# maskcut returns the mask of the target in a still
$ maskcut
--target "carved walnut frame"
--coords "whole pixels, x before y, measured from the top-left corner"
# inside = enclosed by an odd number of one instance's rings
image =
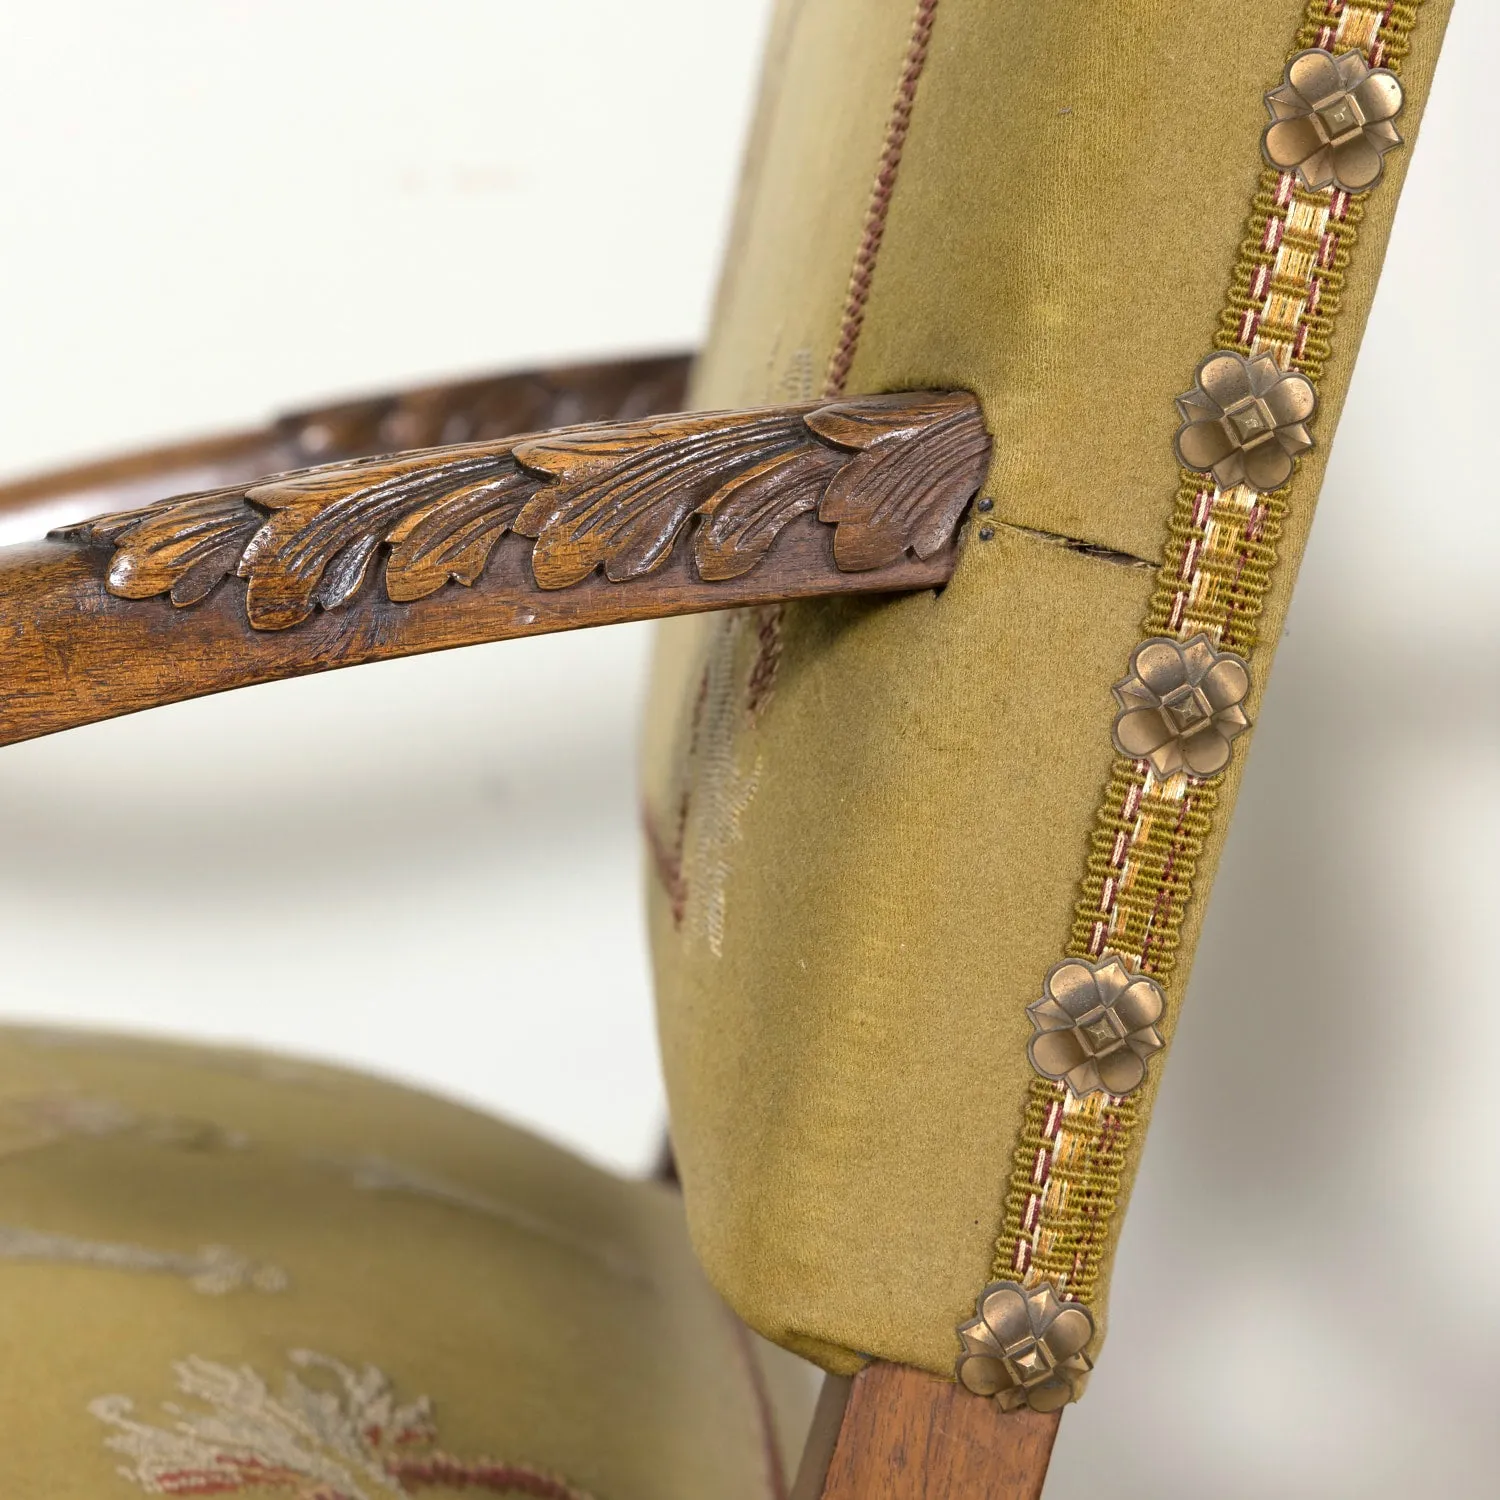
[[[498,400],[495,381],[470,384],[461,400],[433,391],[314,414],[273,430],[163,454],[0,490],[0,515],[114,488],[137,494],[157,477],[198,472],[219,484],[58,527],[43,541],[0,549],[1,744],[215,691],[424,651],[593,625],[834,594],[899,592],[940,586],[953,574],[960,522],[987,469],[990,445],[976,399],[963,392],[908,392],[713,414],[649,416],[643,396],[680,395],[680,360],[583,369],[576,393],[564,377],[511,377],[512,393],[544,389],[550,400]],[[321,447],[334,461],[246,482],[243,471],[256,457]],[[592,417],[608,393],[615,419],[516,435],[512,420],[547,409]],[[429,436],[434,428],[472,440],[372,457],[349,452],[371,438]]]

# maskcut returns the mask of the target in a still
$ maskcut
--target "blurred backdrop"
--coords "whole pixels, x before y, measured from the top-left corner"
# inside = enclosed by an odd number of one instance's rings
[[[1500,1259],[1500,1133],[1485,1113],[1500,1023],[1481,957],[1495,937],[1500,833],[1500,535],[1490,454],[1500,397],[1496,173],[1474,144],[1487,139],[1500,7],[1460,0],[1270,693],[1121,1251],[1108,1354],[1060,1440],[1047,1496],[1192,1497],[1406,1497],[1418,1488],[1486,1493],[1500,1467],[1497,1287],[1448,1275],[1458,1237],[1470,1266]],[[766,1],[454,0],[158,0],[146,7],[58,0],[0,6],[0,468],[7,475],[132,445],[257,422],[289,404],[538,361],[687,346],[702,338],[767,9]],[[10,1016],[249,1041],[373,1069],[506,1113],[618,1170],[646,1169],[664,1121],[643,940],[634,790],[635,723],[648,631],[631,626],[408,660],[174,707],[4,751],[0,764],[0,970]]]

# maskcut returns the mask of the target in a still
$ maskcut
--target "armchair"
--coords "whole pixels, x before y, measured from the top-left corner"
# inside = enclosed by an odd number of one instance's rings
[[[783,0],[714,327],[679,415],[680,362],[529,377],[507,390],[546,391],[455,432],[451,400],[432,392],[0,495],[15,517],[117,485],[132,492],[0,553],[1,743],[209,692],[448,646],[627,619],[696,615],[663,628],[649,721],[645,813],[662,1040],[691,1255],[660,1192],[601,1183],[516,1136],[341,1076],[280,1079],[269,1061],[12,1037],[4,1074],[19,1143],[6,1161],[34,1207],[0,1274],[32,1277],[26,1338],[52,1340],[82,1267],[159,1274],[149,1318],[60,1354],[55,1387],[74,1393],[106,1363],[141,1389],[131,1341],[176,1355],[188,1414],[144,1419],[135,1395],[50,1396],[14,1483],[64,1493],[55,1456],[102,1422],[121,1492],[357,1495],[447,1488],[544,1495],[1038,1496],[1060,1415],[1101,1353],[1110,1262],[1213,872],[1447,11],[1446,4],[1161,4],[1136,20],[980,0]],[[204,1297],[272,1298],[306,1283],[324,1348],[274,1346],[255,1319],[205,1314]],[[784,1456],[799,1425],[778,1365],[695,1277],[693,1256],[745,1326],[829,1372],[800,1465]],[[156,1208],[172,1223],[278,1226],[286,1251],[152,1249]],[[388,1335],[437,1399],[436,1418],[363,1352]],[[486,1235],[503,1237],[513,1308],[508,1322],[484,1270]],[[198,467],[207,482],[182,495],[154,476]],[[407,1253],[417,1243],[445,1271],[433,1289]],[[352,1186],[402,1217],[339,1207]],[[119,1317],[104,1293],[86,1291],[93,1328]],[[633,1413],[624,1437],[598,1414],[600,1401]]]

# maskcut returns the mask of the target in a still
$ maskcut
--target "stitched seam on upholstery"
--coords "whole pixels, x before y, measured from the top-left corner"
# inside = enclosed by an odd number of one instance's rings
[[[847,291],[838,340],[829,363],[824,389],[824,396],[842,395],[857,348],[877,258],[909,128],[916,91],[926,60],[938,0],[917,0],[908,47],[884,139],[883,147]]]
[[[1053,1282],[1064,1297],[1086,1303],[1094,1299],[1120,1195],[1125,1158],[1142,1116],[1134,1098],[1099,1094],[1076,1099],[1063,1083],[1037,1077],[1030,1085],[992,1272],[993,1278]],[[1117,756],[1096,821],[1067,954],[1092,960],[1113,952],[1165,984],[1173,972],[1196,863],[1211,826],[1223,778],[1158,777],[1147,761]],[[1307,190],[1295,176],[1267,167],[1261,175],[1214,345],[1248,354],[1264,351],[1319,382],[1364,202],[1336,189]],[[1292,485],[1270,494],[1239,486],[1223,491],[1205,474],[1183,470],[1165,551],[1143,633],[1185,640],[1202,631],[1221,649],[1251,656]],[[1291,53],[1314,47],[1364,53],[1371,67],[1400,68],[1421,1],[1310,0]]]

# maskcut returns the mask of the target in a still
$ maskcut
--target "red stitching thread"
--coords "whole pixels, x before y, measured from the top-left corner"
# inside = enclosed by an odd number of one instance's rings
[[[909,127],[917,86],[925,64],[938,0],[918,0],[901,77],[884,139],[883,148],[847,292],[839,338],[829,364],[824,391],[825,396],[842,395],[858,343],[874,271]]]
[[[397,1459],[387,1465],[387,1471],[404,1487],[442,1486],[446,1488],[470,1488],[497,1494],[532,1497],[536,1500],[590,1500],[587,1495],[561,1480],[527,1467],[481,1460],[466,1462],[441,1452],[417,1459]]]
[[[1162,870],[1160,887],[1143,932],[1139,958],[1139,967],[1142,972],[1149,972],[1148,959],[1155,924],[1175,892],[1173,881],[1173,871],[1182,849],[1182,837],[1193,799],[1190,794],[1184,794],[1181,800],[1179,816]]]
[[[685,794],[680,802],[676,836],[670,843],[659,829],[648,805],[643,805],[641,811],[643,829],[646,836],[654,870],[659,882],[669,899],[671,915],[675,927],[680,928],[684,919],[688,894],[682,866],[689,798]]]

